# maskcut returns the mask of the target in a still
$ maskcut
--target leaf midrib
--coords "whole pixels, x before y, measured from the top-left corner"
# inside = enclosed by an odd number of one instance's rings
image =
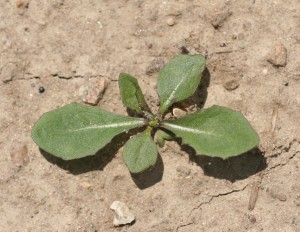
[[[181,85],[186,79],[186,77],[190,75],[191,71],[191,70],[190,68],[188,75],[187,75],[183,78],[182,79],[174,89],[171,93],[169,97],[170,98],[167,98],[164,105],[169,105],[172,101],[176,93],[176,92]]]
[[[116,123],[105,125],[93,125],[80,128],[76,129],[68,130],[70,132],[75,132],[87,130],[103,129],[112,128],[116,128],[126,126],[130,126],[137,125],[135,126],[143,125],[143,121],[138,121],[134,122],[130,122]]]
[[[210,132],[201,130],[198,129],[185,127],[173,124],[167,123],[163,123],[167,126],[172,129],[176,129],[180,130],[184,132],[191,132],[197,134],[201,134],[213,136],[218,137],[219,137],[221,136],[215,133]]]

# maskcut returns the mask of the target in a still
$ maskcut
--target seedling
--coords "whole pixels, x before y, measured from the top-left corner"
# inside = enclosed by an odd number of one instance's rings
[[[225,107],[213,106],[207,109],[201,109],[176,120],[164,120],[165,114],[172,105],[189,97],[196,91],[201,79],[201,74],[205,67],[205,58],[200,55],[178,55],[165,65],[159,73],[157,87],[160,103],[158,114],[153,114],[147,104],[137,81],[133,76],[123,73],[119,77],[119,87],[124,106],[135,112],[138,117],[133,117],[117,115],[95,107],[73,103],[44,114],[35,124],[32,131],[32,138],[43,150],[57,157],[67,160],[77,159],[92,155],[109,143],[117,135],[135,128],[140,128],[140,133],[132,136],[125,145],[123,156],[124,161],[131,173],[141,173],[156,163],[158,153],[156,145],[153,139],[155,132],[158,145],[164,146],[164,139],[181,138],[183,143],[193,147],[197,154],[226,159],[230,157],[239,155],[257,146],[259,142],[259,137],[241,113]]]

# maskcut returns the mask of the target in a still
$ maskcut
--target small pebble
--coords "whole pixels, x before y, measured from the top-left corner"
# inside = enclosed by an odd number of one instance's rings
[[[92,185],[90,183],[83,181],[79,183],[80,186],[85,189],[92,190]]]
[[[40,92],[38,93],[44,93],[45,92],[45,88],[43,87],[39,87],[38,91]]]
[[[157,72],[161,70],[160,69],[165,65],[165,62],[163,58],[159,58],[152,60],[148,67],[146,69],[146,74],[148,75],[152,75],[152,74]]]
[[[172,17],[168,17],[167,22],[168,25],[170,26],[174,26],[175,25],[175,21]]]
[[[255,216],[251,214],[248,214],[248,218],[250,222],[254,224],[255,222],[256,224],[256,220],[257,221]]]
[[[212,15],[211,23],[215,29],[217,29],[222,26],[227,19],[232,15],[232,12],[227,10],[223,10],[225,11],[218,12]]]
[[[80,94],[82,98],[82,101],[85,103],[93,105],[97,105],[102,98],[108,85],[108,83],[106,79],[102,78],[88,78],[80,89]]]
[[[115,211],[116,214],[113,221],[114,226],[120,226],[124,225],[129,224],[135,221],[135,215],[131,212],[126,204],[122,202],[118,201],[114,201],[110,207],[111,209]]]
[[[268,68],[267,70],[266,68],[262,70],[262,72],[265,76],[268,72]]]
[[[245,49],[247,47],[243,44],[245,43],[239,43],[238,46],[240,49]]]
[[[267,55],[267,61],[274,65],[274,66],[281,67],[282,67],[286,66],[287,62],[287,50],[285,46],[283,44],[279,43],[280,44],[275,44],[271,49]]]
[[[174,107],[172,111],[173,115],[177,118],[180,118],[186,115],[187,113],[187,112],[179,108],[175,107]]]
[[[235,80],[229,80],[231,81],[227,81],[223,86],[225,89],[230,91],[238,88],[239,87],[239,83]]]
[[[31,87],[35,87],[35,83],[31,83]]]
[[[26,145],[14,144],[11,150],[10,155],[11,159],[16,166],[19,167],[28,165],[29,162],[28,149]]]

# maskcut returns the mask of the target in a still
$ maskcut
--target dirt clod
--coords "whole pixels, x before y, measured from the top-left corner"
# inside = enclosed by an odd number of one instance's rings
[[[106,79],[102,78],[88,78],[85,82],[84,86],[80,89],[80,92],[82,97],[82,101],[85,103],[93,105],[97,105],[103,96],[108,85],[108,81]]]
[[[151,75],[159,71],[160,71],[160,70],[165,64],[165,63],[164,59],[160,58],[159,58],[152,60],[148,67],[146,69],[146,73],[147,75]]]
[[[270,187],[272,188],[268,188],[267,191],[272,198],[275,199],[276,199],[283,202],[287,200],[287,198],[286,194],[282,193],[280,189],[277,187]]]
[[[231,91],[238,88],[239,87],[239,83],[235,80],[229,80],[231,81],[227,81],[223,86],[226,90]]]
[[[212,15],[211,23],[215,29],[217,29],[222,26],[227,19],[232,15],[232,12],[228,10],[224,10],[219,12],[218,12]]]
[[[7,64],[1,69],[0,70],[0,74],[1,74],[0,76],[3,83],[6,83],[13,80],[13,79],[16,74],[16,65],[13,63],[9,63]]]
[[[267,55],[267,61],[274,65],[274,66],[283,67],[287,65],[287,50],[285,46],[282,43],[278,43],[273,46]]]
[[[28,149],[26,145],[16,144],[15,146],[14,144],[11,150],[10,157],[11,155],[11,160],[13,161],[15,165],[19,167],[28,165],[29,162]]]

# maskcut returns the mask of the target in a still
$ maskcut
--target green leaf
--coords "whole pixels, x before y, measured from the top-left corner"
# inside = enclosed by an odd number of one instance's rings
[[[146,111],[150,112],[150,111],[149,107],[145,101],[145,100],[139,85],[135,77],[125,73],[121,73],[119,77],[119,86],[120,92],[124,106],[125,106],[139,113]]]
[[[155,134],[155,139],[156,143],[160,146],[158,147],[163,147],[165,143],[165,140],[174,140],[174,137],[170,134],[164,131],[165,130],[159,130],[159,128]]]
[[[117,115],[100,109],[95,107],[73,103],[72,103],[61,108],[46,113],[37,121],[32,130],[32,138],[42,149],[53,155],[61,158],[65,160],[71,160],[95,154],[100,149],[110,142],[112,138],[121,133],[130,129],[144,125],[143,119]]]
[[[139,134],[132,136],[126,144],[124,148],[123,159],[124,161],[131,173],[139,173],[144,171],[150,167],[155,165],[157,158],[157,151],[156,146],[151,136],[151,131],[152,130],[148,129],[143,132]]]
[[[195,149],[197,154],[204,154],[204,155],[220,157],[224,159],[246,152],[257,146],[259,142],[259,137],[248,122],[241,113],[224,107],[214,106],[205,110],[197,111],[197,112],[176,120],[163,122],[162,126],[176,134],[176,136],[181,137],[184,144],[187,144],[191,146]]]
[[[201,74],[205,67],[205,58],[201,55],[178,55],[171,60],[167,65],[163,67],[159,73],[158,80],[157,88],[158,94],[160,98],[160,114],[163,115],[173,103],[184,100],[189,97],[194,93],[198,86],[200,82],[201,78]]]

